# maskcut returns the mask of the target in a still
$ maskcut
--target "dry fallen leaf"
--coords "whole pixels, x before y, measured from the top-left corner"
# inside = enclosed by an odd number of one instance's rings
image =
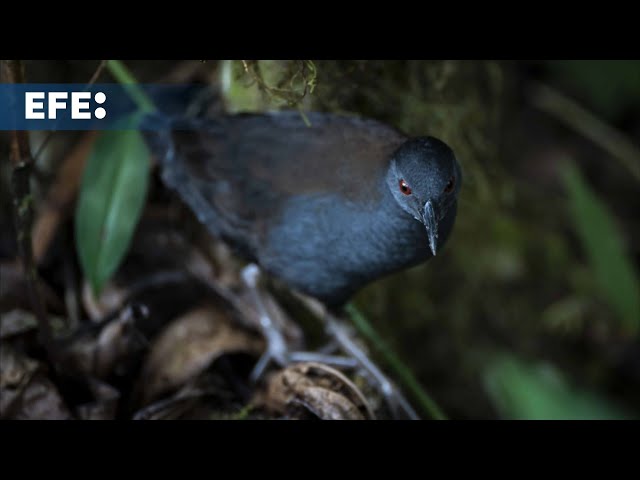
[[[54,384],[42,374],[37,374],[26,387],[22,397],[21,407],[17,412],[14,419],[46,420],[62,420],[73,419],[73,417],[67,408],[59,392]]]
[[[38,324],[34,314],[20,309],[15,309],[2,314],[0,318],[0,339],[5,339],[11,336],[22,334],[34,329],[37,328]]]
[[[350,380],[337,370],[326,365],[310,362],[293,364],[275,374],[269,379],[266,393],[261,401],[268,410],[284,415],[290,418],[309,418],[309,414],[321,419],[345,419],[349,420],[376,419],[367,401],[361,392]]]
[[[37,319],[32,312],[20,309],[14,309],[5,313],[0,316],[0,339],[4,340],[13,337],[24,334],[37,329],[38,325]],[[49,315],[48,319],[54,333],[54,335],[58,335],[66,331],[66,324],[65,320],[57,316]]]
[[[117,412],[118,402],[121,396],[119,391],[110,385],[98,379],[89,378],[87,383],[89,388],[95,399],[93,402],[84,404],[77,407],[77,412],[80,419],[87,420],[110,420],[115,418]]]
[[[136,327],[136,318],[141,315],[140,311],[143,307],[135,305],[126,307],[110,320],[103,325],[93,325],[83,333],[69,340],[63,351],[63,359],[65,367],[76,374],[86,375],[90,377],[104,378],[114,372],[118,366],[123,365],[146,347],[146,340]]]
[[[212,305],[206,305],[189,311],[169,324],[155,340],[150,353],[145,362],[140,379],[140,385],[144,404],[171,390],[175,389],[196,376],[222,355],[233,353],[246,353],[258,356],[264,350],[264,340],[241,328],[226,311]]]
[[[64,403],[56,387],[42,372],[37,362],[16,351],[8,344],[3,342],[0,346],[0,418],[7,419],[72,419],[71,414]]]

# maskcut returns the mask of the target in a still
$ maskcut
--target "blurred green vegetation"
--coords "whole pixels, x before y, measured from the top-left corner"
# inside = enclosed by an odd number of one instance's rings
[[[602,203],[590,189],[575,166],[565,166],[564,178],[569,195],[570,213],[581,241],[587,254],[593,273],[597,278],[603,296],[617,312],[623,327],[630,336],[636,334],[640,325],[640,284],[631,259],[626,254],[622,238],[614,223],[614,218]]]
[[[578,389],[570,385],[561,373],[554,366],[547,364],[531,365],[521,361],[510,354],[496,358],[486,369],[485,376],[486,389],[502,416],[509,419],[572,420],[614,419],[630,419],[635,417],[591,392]]]
[[[137,127],[141,116],[156,110],[155,105],[138,86],[136,79],[120,60],[107,60],[105,65],[117,81],[126,87],[129,94],[137,104],[139,111],[120,120],[119,130],[101,132],[88,160],[76,211],[75,235],[80,264],[95,293],[99,294],[102,287],[121,264],[128,249],[145,203],[150,173],[150,153]]]
[[[567,62],[503,63],[488,61],[319,61],[314,63],[313,86],[296,105],[300,108],[360,114],[391,123],[411,135],[436,135],[452,145],[463,168],[464,180],[455,230],[442,255],[421,266],[378,282],[357,295],[356,302],[451,418],[616,418],[627,415],[614,404],[629,408],[632,416],[640,414],[640,354],[637,343],[640,306],[637,267],[640,245],[630,232],[639,232],[640,197],[637,186],[608,154],[549,115],[536,110],[527,97],[527,81],[536,80],[558,89],[635,142],[640,131],[640,62]],[[227,107],[233,111],[260,110],[285,107],[282,98],[276,98],[249,74],[241,62],[226,62],[221,70]],[[269,85],[286,85],[292,70],[301,70],[295,62],[269,61],[254,68]],[[530,367],[526,362],[535,359],[551,362],[557,367]],[[305,78],[298,78],[295,92],[304,91]],[[509,351],[513,354],[496,362],[496,352]],[[564,167],[567,157],[574,159],[573,167]],[[567,387],[575,383],[586,388]]]

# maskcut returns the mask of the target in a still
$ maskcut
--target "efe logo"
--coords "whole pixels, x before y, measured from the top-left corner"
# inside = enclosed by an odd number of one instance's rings
[[[32,120],[40,120],[45,119],[56,120],[57,110],[67,110],[67,101],[69,94],[66,92],[25,92],[25,119]],[[90,120],[92,115],[90,103],[92,92],[71,92],[71,119],[84,120]],[[107,112],[102,106],[95,109],[94,115],[97,119],[101,119],[105,118]],[[97,104],[103,104],[106,100],[106,95],[102,92],[96,92],[94,99]],[[46,99],[49,107],[45,109],[45,101],[40,101]]]

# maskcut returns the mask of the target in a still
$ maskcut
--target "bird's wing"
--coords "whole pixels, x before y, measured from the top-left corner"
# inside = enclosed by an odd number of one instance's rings
[[[165,182],[178,191],[183,199],[214,233],[234,236],[233,231],[244,230],[243,238],[247,238],[247,232],[260,236],[270,218],[276,215],[287,199],[293,196],[333,193],[355,201],[372,201],[377,194],[377,179],[386,169],[390,155],[407,138],[394,129],[376,121],[329,114],[313,113],[307,115],[312,126],[307,125],[299,112],[280,112],[271,114],[249,114],[229,115],[210,120],[187,120],[173,122],[170,132],[147,132],[147,140],[161,163]]]

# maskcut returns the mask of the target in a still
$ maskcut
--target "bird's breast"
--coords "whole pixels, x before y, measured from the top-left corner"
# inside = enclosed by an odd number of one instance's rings
[[[380,202],[368,204],[354,203],[338,195],[326,195],[292,197],[269,232],[264,248],[260,248],[259,261],[263,267],[276,276],[303,291],[332,303],[332,299],[347,297],[366,284],[391,272],[425,260],[430,256],[426,232],[420,223],[401,210],[389,212]],[[398,219],[393,215],[401,215]]]

